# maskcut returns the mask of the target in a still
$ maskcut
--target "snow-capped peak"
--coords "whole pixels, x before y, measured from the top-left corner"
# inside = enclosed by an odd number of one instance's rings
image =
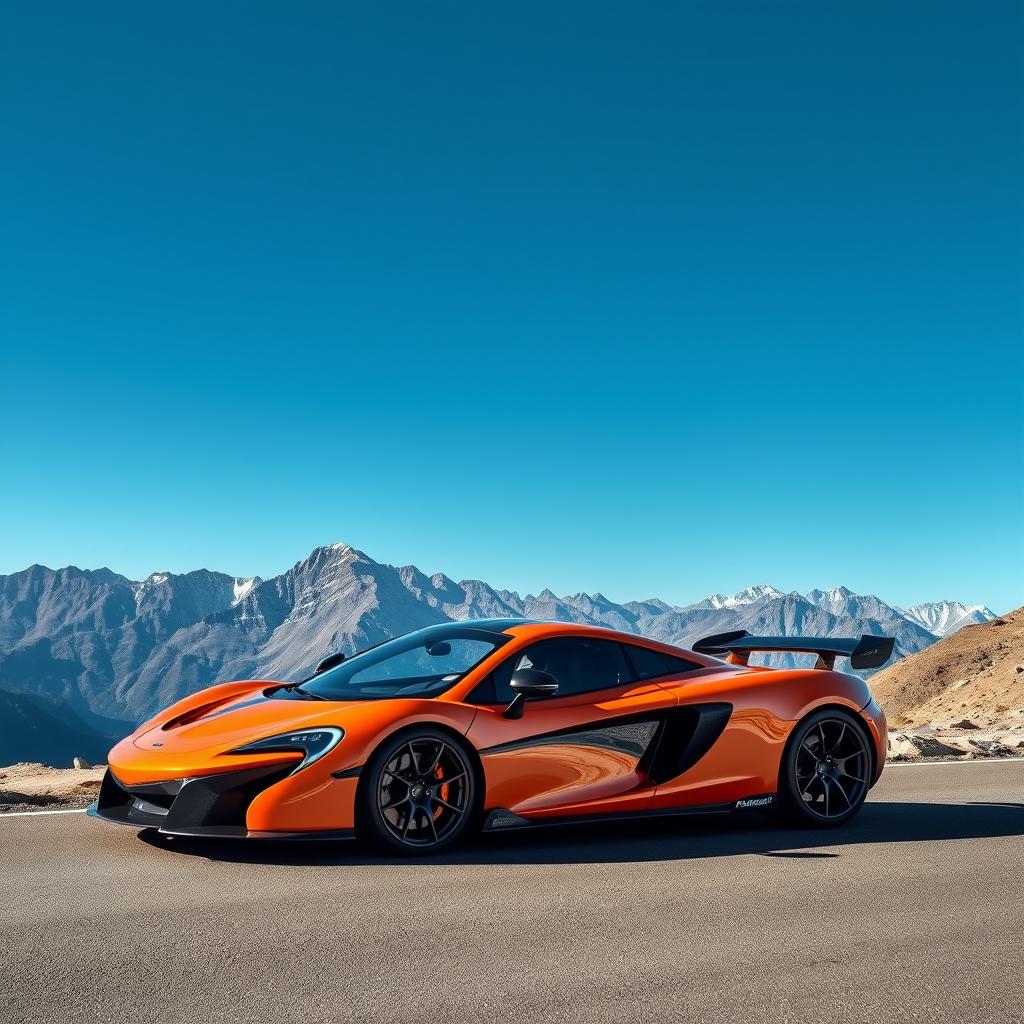
[[[706,600],[710,606],[717,609],[730,608],[753,604],[766,599],[779,598],[784,596],[781,591],[767,584],[761,584],[749,587],[732,595],[711,594]]]
[[[803,595],[810,603],[836,614],[842,614],[850,599],[855,597],[854,593],[842,585],[832,587],[825,591],[818,589],[812,590]]]
[[[147,595],[151,594],[151,588],[160,586],[167,583],[170,578],[170,574],[165,572],[154,572],[142,580],[131,584],[133,591],[137,611],[147,599]]]
[[[939,637],[945,636],[966,625],[985,622],[995,618],[995,614],[987,606],[980,604],[967,605],[957,601],[939,601],[920,604],[901,610],[905,616],[925,629]]]
[[[248,596],[252,591],[261,581],[259,577],[253,577],[249,578],[235,578],[233,582],[233,597],[232,606],[236,606]]]

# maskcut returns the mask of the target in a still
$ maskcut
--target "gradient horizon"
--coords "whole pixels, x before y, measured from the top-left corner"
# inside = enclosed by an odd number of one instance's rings
[[[147,9],[135,5],[8,7],[0,16],[0,87],[8,142],[0,170],[5,236],[0,252],[0,574],[32,564],[106,566],[131,577],[198,568],[273,577],[319,545],[344,540],[376,559],[522,591],[601,592],[618,601],[655,596],[676,604],[766,581],[786,591],[841,584],[903,606],[947,597],[1004,611],[1024,603],[1024,291],[1022,7],[994,4],[759,4],[519,5],[509,10],[410,4],[375,12],[312,3]]]

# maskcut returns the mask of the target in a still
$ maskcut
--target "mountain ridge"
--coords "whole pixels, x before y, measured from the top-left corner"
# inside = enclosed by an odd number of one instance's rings
[[[993,619],[997,616],[986,606],[981,604],[967,605],[957,601],[944,600],[915,605],[901,610],[905,616],[921,625],[940,638],[950,635],[967,625],[976,625]]]
[[[381,564],[347,543],[321,546],[273,578],[239,577],[204,569],[181,574],[158,572],[136,582],[107,569],[33,567],[0,579],[0,689],[66,702],[73,713],[103,732],[138,721],[194,690],[230,678],[296,678],[307,673],[323,655],[339,648],[347,653],[398,634],[438,622],[476,617],[517,616],[595,624],[687,646],[700,636],[740,627],[751,632],[845,635],[879,631],[896,637],[898,655],[913,653],[935,643],[936,633],[874,595],[857,595],[845,588],[789,594],[763,583],[730,595],[716,594],[682,607],[655,598],[618,604],[598,591],[559,596],[548,588],[526,596],[476,580],[455,581],[441,572],[428,575],[415,566]],[[772,662],[793,664],[790,656]]]

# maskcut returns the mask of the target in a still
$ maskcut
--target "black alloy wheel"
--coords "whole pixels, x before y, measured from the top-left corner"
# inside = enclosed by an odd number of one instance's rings
[[[780,778],[780,797],[783,810],[799,823],[828,827],[840,825],[852,818],[863,804],[868,792],[872,767],[870,741],[864,728],[853,716],[839,710],[827,709],[810,716],[798,725],[787,751]]]
[[[466,830],[475,814],[476,781],[473,768],[462,745],[448,735],[428,728],[404,733],[393,741],[382,745],[371,759],[361,796],[358,826],[362,834],[376,846],[405,854],[432,853],[449,846]]]

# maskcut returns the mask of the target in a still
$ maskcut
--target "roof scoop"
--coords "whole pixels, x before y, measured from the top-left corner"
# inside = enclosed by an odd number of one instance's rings
[[[319,662],[313,674],[314,677],[340,665],[346,660],[346,655],[340,651],[332,654],[326,657]]]

